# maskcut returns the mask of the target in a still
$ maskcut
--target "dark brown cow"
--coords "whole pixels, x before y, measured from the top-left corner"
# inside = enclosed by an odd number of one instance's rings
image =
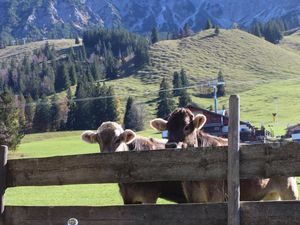
[[[165,148],[165,141],[161,141],[150,138],[136,137],[136,134],[130,130],[125,130],[118,124],[114,122],[105,122],[98,128],[97,132],[89,131],[85,131],[82,135],[82,140],[83,140],[89,143],[98,143],[102,153],[128,151],[139,151],[161,149]],[[119,190],[125,204],[152,203],[156,203],[158,197],[160,197],[174,202],[181,203],[186,202],[182,189],[181,182],[151,182],[143,183],[119,184]]]
[[[168,141],[165,146],[170,148],[181,147],[186,148],[189,147],[195,147],[224,146],[228,145],[227,139],[212,136],[201,131],[200,130],[206,122],[206,117],[201,114],[194,116],[190,110],[182,108],[176,110],[172,113],[167,121],[160,119],[151,120],[151,126],[159,131],[168,130]],[[298,191],[295,177],[276,177],[269,179],[253,179],[241,180],[241,201],[263,200],[267,195],[277,201],[279,196],[283,200],[296,200],[298,197]],[[211,181],[189,182],[183,182],[183,187],[186,197],[189,202],[221,202],[225,200],[226,194],[226,187],[225,182],[213,180]]]

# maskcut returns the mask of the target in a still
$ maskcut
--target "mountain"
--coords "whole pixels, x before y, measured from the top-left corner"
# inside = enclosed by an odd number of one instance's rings
[[[283,18],[289,29],[300,25],[300,7],[299,0],[203,0],[108,0],[66,0],[62,1],[54,0],[0,0],[0,34],[2,39],[8,38],[12,36],[17,37],[30,37],[34,38],[47,37],[60,37],[73,36],[77,33],[88,27],[100,26],[109,27],[121,26],[132,31],[142,33],[149,32],[153,26],[158,26],[160,31],[171,32],[181,27],[188,22],[194,31],[200,30],[205,26],[207,19],[211,19],[214,23],[226,28],[231,27],[234,23],[238,23],[241,27],[249,27],[253,22],[258,21],[267,22],[272,19],[277,18]]]

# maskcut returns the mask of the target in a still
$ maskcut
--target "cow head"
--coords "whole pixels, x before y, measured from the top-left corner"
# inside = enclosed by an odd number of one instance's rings
[[[131,130],[126,130],[124,131],[122,127],[117,123],[113,122],[105,122],[101,124],[102,125],[98,128],[97,132],[89,131],[85,131],[81,136],[82,140],[88,143],[98,143],[100,148],[100,151],[105,153],[108,152],[114,152],[127,151],[128,149],[127,143],[128,144],[129,144],[135,140],[136,136],[136,134]]]
[[[197,134],[197,130],[201,129],[206,122],[206,117],[201,114],[194,116],[190,110],[183,108],[179,108],[172,112],[169,117],[168,121],[161,119],[155,119],[150,122],[151,127],[159,131],[168,130],[168,141],[165,148],[190,147],[198,147]]]

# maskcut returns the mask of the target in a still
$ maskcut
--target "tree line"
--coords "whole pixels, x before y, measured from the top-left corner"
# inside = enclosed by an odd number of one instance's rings
[[[283,32],[287,30],[289,28],[288,27],[282,19],[274,19],[276,20],[272,20],[267,23],[263,24],[262,22],[255,22],[250,29],[250,33],[258,37],[263,37],[268,41],[275,44],[279,43],[279,42],[283,37]]]

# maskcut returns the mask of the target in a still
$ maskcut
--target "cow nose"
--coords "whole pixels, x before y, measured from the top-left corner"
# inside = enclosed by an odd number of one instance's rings
[[[166,148],[170,149],[177,148],[177,143],[175,142],[168,142],[170,143],[166,143]]]

